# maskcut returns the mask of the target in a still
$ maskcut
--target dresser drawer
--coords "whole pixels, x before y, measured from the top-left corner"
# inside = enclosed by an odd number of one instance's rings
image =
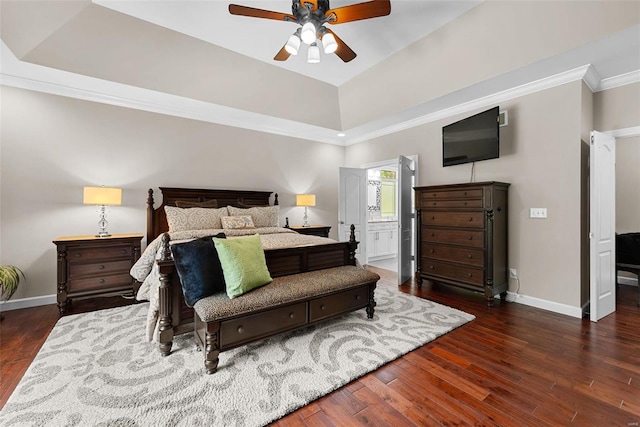
[[[422,225],[448,226],[451,227],[476,228],[484,228],[484,212],[482,211],[469,212],[441,211],[423,211],[422,216]]]
[[[80,276],[103,275],[117,273],[128,273],[131,267],[131,260],[121,260],[119,261],[99,262],[87,264],[74,263],[69,265],[69,277],[74,278]]]
[[[220,330],[221,344],[221,348],[231,347],[269,335],[294,328],[306,324],[307,314],[307,303],[303,302],[282,307],[282,308],[271,310],[261,313],[221,322]]]
[[[428,191],[422,192],[421,196],[422,200],[449,199],[482,199],[482,191],[481,187],[476,189],[445,190],[435,191]]]
[[[484,272],[483,268],[465,267],[459,265],[451,264],[430,259],[423,259],[423,268],[422,273],[426,275],[451,279],[470,284],[479,286],[483,286],[484,276]]]
[[[90,260],[95,260],[115,258],[123,257],[127,258],[131,258],[133,253],[133,247],[130,245],[116,245],[118,246],[94,247],[74,248],[70,248],[67,255],[70,263],[81,260],[85,261]]]
[[[115,274],[73,279],[68,280],[68,287],[67,292],[81,292],[93,290],[107,290],[110,288],[121,286],[126,286],[131,287],[133,278],[128,273]]]
[[[484,267],[484,250],[462,247],[445,246],[423,242],[421,245],[421,256],[424,258],[432,258],[432,259],[448,261],[480,267]]]
[[[322,298],[315,299],[311,301],[309,310],[310,316],[310,322],[312,322],[357,308],[366,306],[368,302],[368,286],[361,287],[349,290]]]
[[[421,207],[425,209],[434,208],[482,208],[483,204],[481,199],[461,200],[449,200],[427,199],[422,199],[421,203]]]
[[[474,230],[459,230],[441,229],[430,227],[422,227],[421,241],[436,243],[442,243],[480,248],[484,248],[484,231]]]

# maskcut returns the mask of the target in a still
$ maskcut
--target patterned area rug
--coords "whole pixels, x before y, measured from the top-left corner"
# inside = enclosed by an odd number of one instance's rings
[[[218,373],[205,375],[202,353],[196,350],[191,333],[175,337],[173,354],[161,358],[155,344],[145,342],[145,322],[147,303],[63,317],[58,322],[6,405],[0,413],[0,426],[85,426],[89,425],[112,426],[259,426],[267,424],[428,342],[472,320],[474,316],[433,302],[401,293],[392,287],[379,286],[376,290],[377,305],[374,319],[368,320],[362,310],[310,327],[221,353]]]

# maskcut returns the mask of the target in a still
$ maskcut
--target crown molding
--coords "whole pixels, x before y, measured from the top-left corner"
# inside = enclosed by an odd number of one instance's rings
[[[602,91],[611,89],[631,84],[640,82],[640,70],[636,70],[631,72],[617,76],[612,77],[601,80],[597,91]]]

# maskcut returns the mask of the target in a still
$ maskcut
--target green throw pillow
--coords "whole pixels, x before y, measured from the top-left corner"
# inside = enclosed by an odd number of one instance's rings
[[[256,288],[272,282],[272,279],[266,265],[264,252],[259,235],[255,235],[230,239],[225,239],[213,238],[214,243],[222,266],[226,287],[226,291],[229,298],[234,298]]]

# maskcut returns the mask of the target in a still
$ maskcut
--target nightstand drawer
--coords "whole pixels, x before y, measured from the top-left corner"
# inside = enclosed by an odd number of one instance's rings
[[[97,247],[74,248],[68,249],[68,256],[69,262],[72,262],[80,260],[86,261],[87,260],[95,260],[115,258],[123,257],[126,258],[130,258],[133,253],[133,247],[130,245],[117,245],[119,246],[103,247],[105,248]]]
[[[91,277],[86,278],[70,279],[68,282],[68,292],[76,292],[94,290],[100,289],[105,290],[109,288],[120,286],[131,286],[132,282],[131,276],[127,273],[120,273],[120,274]]]
[[[72,279],[79,276],[101,275],[117,273],[128,273],[131,267],[131,260],[121,260],[119,261],[115,261],[96,263],[85,264],[73,263],[69,265],[69,277]]]

